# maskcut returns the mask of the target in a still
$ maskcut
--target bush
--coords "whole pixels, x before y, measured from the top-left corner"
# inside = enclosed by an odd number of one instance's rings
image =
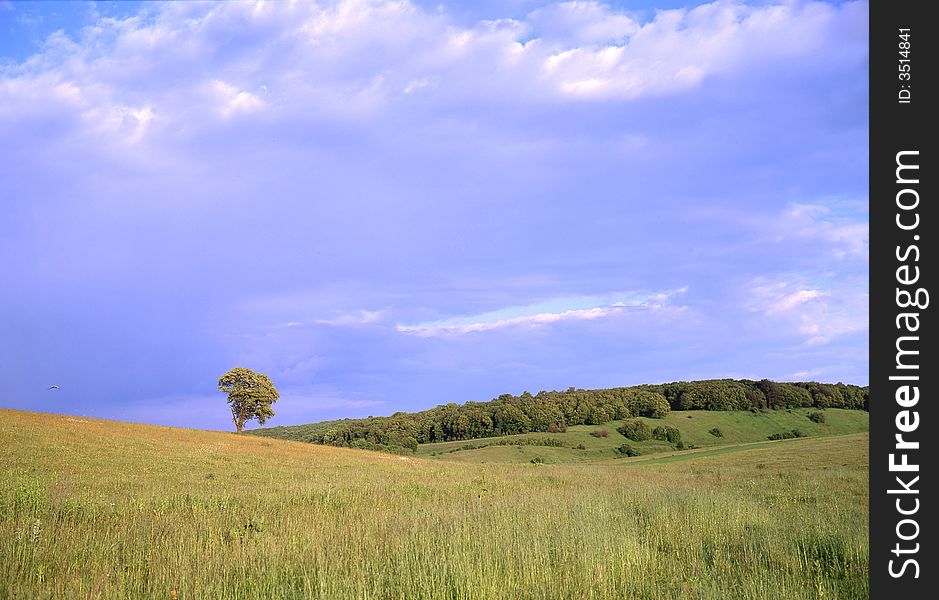
[[[723,437],[723,433],[720,429],[715,427],[707,432],[716,437]]]
[[[659,440],[666,441],[670,443],[675,444],[680,441],[681,437],[679,429],[666,425],[656,426],[652,431],[652,437]]]
[[[620,454],[629,457],[638,456],[641,454],[639,451],[628,444],[623,444],[615,450]]]
[[[608,437],[608,433],[609,434],[607,429],[598,429],[600,430],[595,430],[591,432],[591,436],[598,438],[604,438]]]
[[[464,444],[464,445],[450,449],[445,451],[441,451],[440,453],[446,452],[447,453],[451,453],[470,450],[473,450],[487,447],[487,444],[482,444],[478,445],[474,444]]]
[[[533,464],[543,464],[544,462],[542,458],[540,457],[535,457],[529,461]]]
[[[586,446],[582,443],[574,447],[573,449],[578,450],[586,450]]]
[[[825,417],[824,413],[815,411],[817,412],[812,412],[808,414],[808,418],[812,421],[816,423],[825,423]]]
[[[648,425],[643,421],[639,419],[628,419],[616,430],[625,437],[637,442],[647,440],[651,437],[652,433]]]
[[[798,438],[805,437],[805,434],[798,429],[792,429],[794,430],[773,434],[767,437],[770,440],[778,440]]]
[[[498,440],[492,443],[492,445],[509,446],[532,446],[555,447],[565,447],[565,444],[560,440],[544,437],[532,437],[528,438],[515,438]]]

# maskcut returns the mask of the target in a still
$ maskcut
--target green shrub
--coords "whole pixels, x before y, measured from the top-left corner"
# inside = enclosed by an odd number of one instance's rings
[[[472,444],[464,444],[464,445],[444,451],[447,453],[451,453],[463,451],[479,449],[487,447],[487,444],[478,444],[480,445]]]
[[[816,423],[825,423],[825,417],[824,413],[816,411],[817,412],[812,412],[808,414],[808,418],[812,421]]]
[[[723,433],[720,429],[715,427],[707,432],[716,437],[723,437]]]
[[[798,429],[794,429],[792,430],[778,433],[768,436],[768,440],[777,440],[798,438],[805,437],[805,434]]]
[[[628,419],[616,430],[627,438],[637,442],[647,440],[651,437],[652,433],[648,425],[643,421],[639,419]]]
[[[628,457],[639,456],[641,453],[630,445],[628,444],[623,444],[616,449],[617,453]]]
[[[505,439],[492,442],[492,445],[509,446],[509,445],[524,446],[562,447],[566,445],[560,440],[544,437],[532,437],[530,438]]]
[[[675,444],[679,442],[681,438],[680,429],[666,425],[661,425],[656,427],[652,431],[652,438],[659,440],[666,441],[670,443]]]

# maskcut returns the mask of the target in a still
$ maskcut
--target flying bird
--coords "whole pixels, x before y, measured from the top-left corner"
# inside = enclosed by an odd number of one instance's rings
[[[53,385],[49,387],[48,386],[47,390],[51,390],[55,389],[56,390],[61,389],[60,386],[56,385]]]

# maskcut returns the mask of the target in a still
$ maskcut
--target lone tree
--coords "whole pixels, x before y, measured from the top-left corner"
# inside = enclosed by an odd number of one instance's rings
[[[267,375],[255,372],[250,369],[240,367],[236,367],[221,376],[218,382],[218,390],[228,394],[228,402],[231,408],[234,422],[238,433],[242,432],[243,427],[246,422],[254,418],[262,425],[275,414],[271,406],[280,397],[279,393]]]

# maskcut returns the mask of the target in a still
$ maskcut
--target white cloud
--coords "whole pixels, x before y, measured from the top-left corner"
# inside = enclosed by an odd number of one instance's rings
[[[527,25],[532,28],[539,37],[550,39],[563,39],[578,45],[596,45],[623,44],[640,30],[641,24],[629,16],[615,11],[610,7],[598,2],[573,1],[549,5],[538,9],[529,14],[526,20]]]
[[[828,206],[819,204],[793,204],[782,214],[778,224],[779,232],[777,239],[781,241],[797,239],[822,241],[831,247],[832,256],[839,259],[850,257],[868,258],[869,224],[854,217],[837,217]]]
[[[351,325],[358,325],[374,323],[381,321],[386,315],[386,311],[382,310],[375,311],[359,310],[348,313],[340,313],[333,317],[325,319],[319,319],[314,322],[320,324],[346,326]]]
[[[759,315],[761,326],[767,328],[782,328],[799,334],[805,344],[810,346],[826,344],[836,337],[852,333],[866,331],[868,327],[868,296],[865,283],[858,281],[841,282],[839,287],[829,283],[827,287],[810,284],[807,276],[794,275],[775,279],[762,276],[750,282],[747,287],[745,305],[750,312]]]
[[[811,251],[814,263],[825,262],[836,264],[846,261],[867,261],[869,252],[869,219],[866,200],[820,199],[813,202],[790,203],[784,208],[773,213],[735,210],[730,210],[716,206],[696,207],[688,211],[689,217],[728,225],[744,234],[746,242],[778,246],[791,255],[799,251]]]
[[[599,306],[550,311],[537,310],[546,306],[556,306],[566,304],[589,302],[592,298],[553,299],[527,307],[510,307],[483,314],[456,318],[436,322],[413,325],[397,325],[397,331],[424,337],[453,334],[466,334],[520,326],[537,327],[564,321],[582,321],[600,319],[639,310],[659,310],[666,307],[672,297],[684,293],[688,288],[681,288],[675,291],[650,294],[629,294],[629,299],[625,301],[621,300]],[[680,310],[684,307],[674,307]]]
[[[803,289],[784,295],[773,302],[765,309],[768,314],[774,314],[789,311],[801,305],[818,298],[826,296],[826,293],[818,290],[805,290]]]
[[[470,102],[505,104],[610,100],[615,101],[688,91],[710,76],[738,76],[779,58],[815,60],[833,29],[866,18],[865,4],[790,3],[757,7],[723,1],[683,10],[661,11],[645,24],[609,6],[594,2],[571,2],[544,6],[521,20],[484,21],[469,27],[455,24],[444,13],[426,11],[407,2],[365,2],[350,0],[327,6],[305,3],[166,3],[126,19],[102,18],[73,39],[60,32],[50,36],[40,53],[0,73],[0,124],[37,112],[73,118],[78,128],[84,115],[110,123],[120,115],[118,127],[92,124],[88,136],[137,141],[158,130],[179,132],[212,126],[211,114],[227,119],[264,110],[285,123],[323,118],[358,119],[380,116],[408,102],[433,102],[441,107]],[[867,54],[862,45],[853,60],[863,60]]]
[[[233,85],[220,80],[216,80],[211,83],[211,88],[215,95],[217,100],[218,112],[223,118],[227,119],[240,113],[249,113],[257,111],[264,107],[265,104],[263,100],[254,94],[239,89]]]
[[[814,380],[827,373],[828,369],[813,368],[815,369],[810,369],[802,370],[787,374],[782,377],[783,380]]]
[[[565,311],[558,313],[543,313],[489,322],[479,322],[466,325],[423,325],[408,326],[398,325],[397,330],[401,332],[425,336],[444,334],[462,334],[492,330],[515,325],[530,325],[535,326],[553,323],[564,320],[589,320],[608,316],[623,309],[622,305],[587,309]]]

